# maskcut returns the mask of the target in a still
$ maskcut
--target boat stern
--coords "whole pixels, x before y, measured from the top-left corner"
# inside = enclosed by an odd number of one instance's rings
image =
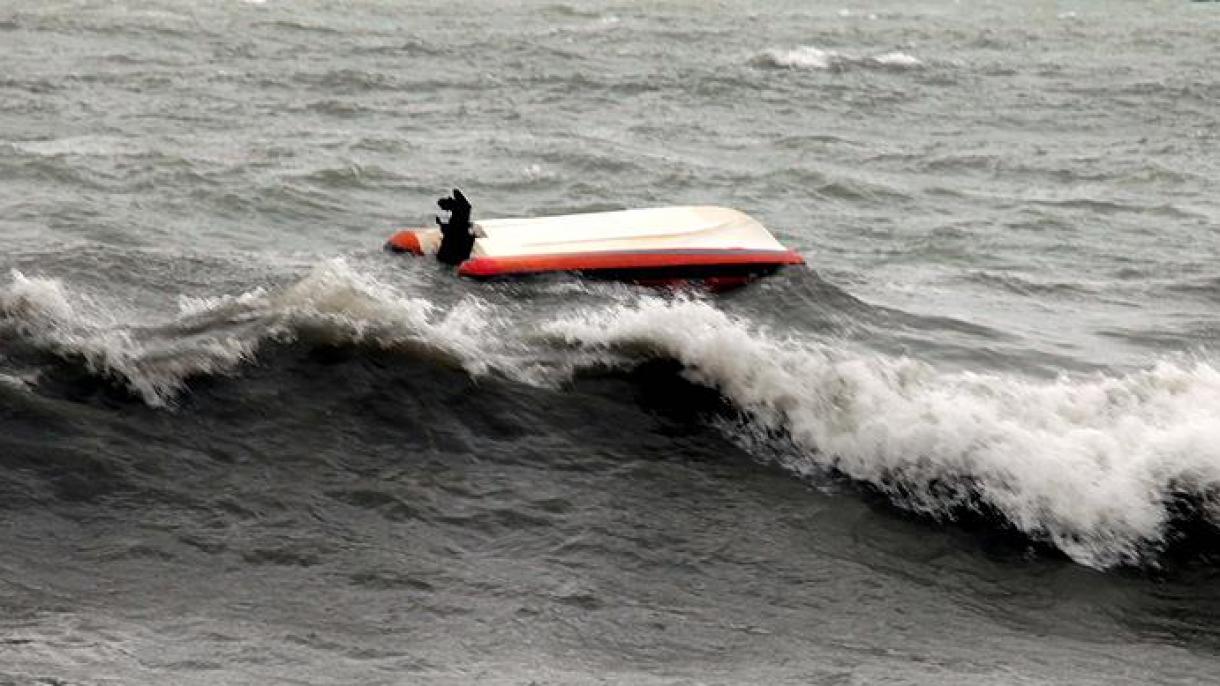
[[[397,253],[408,253],[419,256],[435,254],[439,248],[441,236],[439,229],[421,228],[414,229],[404,229],[395,233],[389,238],[384,247],[387,251]]]

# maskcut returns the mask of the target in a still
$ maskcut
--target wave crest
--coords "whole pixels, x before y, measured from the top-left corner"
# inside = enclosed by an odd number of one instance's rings
[[[898,505],[936,516],[951,517],[963,507],[998,514],[1016,528],[1037,539],[1049,541],[1078,562],[1100,568],[1143,561],[1163,545],[1177,495],[1187,494],[1209,501],[1220,487],[1220,426],[1214,419],[1220,408],[1220,371],[1206,362],[1163,362],[1135,374],[1037,381],[1005,374],[947,373],[912,359],[887,357],[846,348],[773,337],[700,302],[647,300],[635,305],[559,320],[547,329],[552,337],[587,350],[644,349],[680,360],[695,380],[715,387],[751,417],[759,431],[783,430],[801,450],[793,470],[833,470],[882,490]]]
[[[472,373],[486,372],[478,331],[485,325],[484,306],[471,298],[439,315],[427,300],[402,296],[372,277],[355,271],[341,258],[317,265],[304,278],[278,291],[259,288],[241,294],[207,298],[179,297],[179,315],[168,322],[137,324],[123,322],[123,317],[83,294],[71,292],[57,279],[12,273],[11,283],[0,291],[0,330],[15,331],[24,343],[62,357],[80,359],[95,373],[117,378],[153,407],[169,405],[191,377],[227,373],[253,360],[260,346],[268,341],[290,342],[303,337],[330,343],[368,344],[387,347],[415,345],[455,361]]]
[[[748,417],[746,444],[783,433],[797,449],[782,462],[799,475],[834,471],[883,492],[898,505],[937,517],[952,518],[967,510],[1000,517],[1013,528],[1054,545],[1080,563],[1101,568],[1150,560],[1166,545],[1183,497],[1200,505],[1198,515],[1213,527],[1219,521],[1220,465],[1220,370],[1204,359],[1164,361],[1139,372],[1039,380],[1006,373],[947,372],[911,358],[885,356],[843,343],[792,338],[757,328],[701,299],[639,295],[595,302],[539,326],[521,326],[515,305],[504,303],[494,318],[489,304],[469,296],[443,311],[424,298],[407,296],[340,260],[331,260],[288,285],[211,298],[180,298],[178,314],[163,322],[131,324],[117,310],[69,290],[56,279],[13,273],[10,285],[0,288],[0,336],[65,358],[82,360],[95,372],[117,378],[152,406],[167,406],[192,376],[227,373],[255,361],[259,347],[268,342],[306,341],[413,349],[475,374],[494,372],[525,382],[550,385],[585,367],[635,363],[642,354],[681,361],[690,379],[718,390]]]
[[[867,68],[901,70],[917,69],[923,67],[924,63],[914,56],[898,51],[893,51],[872,56],[853,56],[831,50],[824,50],[813,46],[803,45],[795,48],[787,49],[774,48],[762,51],[751,58],[751,64],[760,67],[769,68],[842,71],[854,68]]]

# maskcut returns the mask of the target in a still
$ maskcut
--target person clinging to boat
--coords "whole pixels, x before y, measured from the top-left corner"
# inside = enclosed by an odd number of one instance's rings
[[[451,213],[447,223],[437,216],[436,221],[441,230],[442,238],[436,257],[438,261],[451,265],[458,265],[470,256],[475,238],[471,221],[472,206],[459,189],[454,188],[451,197],[442,197],[437,201],[438,207]]]

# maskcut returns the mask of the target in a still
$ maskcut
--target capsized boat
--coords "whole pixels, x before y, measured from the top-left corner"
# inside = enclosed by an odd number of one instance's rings
[[[526,218],[482,219],[470,224],[474,239],[469,256],[458,264],[458,274],[479,279],[563,272],[656,285],[664,285],[696,281],[717,289],[737,286],[786,266],[805,263],[801,255],[781,245],[761,223],[738,210],[712,206],[681,206]],[[443,233],[438,227],[400,230],[385,244],[389,251],[431,256],[442,250]]]

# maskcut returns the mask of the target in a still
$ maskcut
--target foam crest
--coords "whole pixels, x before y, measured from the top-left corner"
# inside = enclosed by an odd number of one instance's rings
[[[20,391],[25,391],[29,390],[29,385],[27,381],[21,377],[0,373],[0,386],[3,386]]]
[[[899,51],[894,51],[867,58],[879,66],[890,67],[901,69],[917,68],[923,65],[922,61],[915,57],[906,53]]]
[[[793,49],[769,49],[757,54],[751,61],[758,66],[786,68],[829,70],[839,59],[839,55],[831,51],[827,51],[811,46],[800,46]]]
[[[0,289],[0,326],[18,333],[29,344],[65,358],[80,358],[92,372],[118,378],[154,407],[170,404],[191,376],[225,374],[254,359],[261,345],[269,341],[288,342],[304,337],[339,344],[370,344],[384,347],[415,346],[452,359],[472,373],[486,372],[482,330],[487,326],[486,307],[473,298],[439,314],[427,300],[402,296],[369,275],[359,274],[341,259],[321,263],[298,281],[280,290],[258,288],[245,293],[208,298],[179,297],[179,316],[169,321],[132,325],[83,294],[72,293],[57,279],[27,276],[15,271],[8,287]]]
[[[892,358],[836,346],[778,338],[750,327],[703,302],[651,300],[560,320],[547,327],[550,334],[577,347],[607,351],[640,348],[684,362],[695,380],[715,387],[753,418],[757,430],[786,432],[801,450],[790,466],[797,471],[834,470],[882,490],[901,506],[948,518],[966,508],[998,514],[1021,531],[1050,542],[1081,563],[1099,567],[1145,560],[1164,543],[1175,495],[1190,494],[1210,503],[1220,482],[1220,371],[1206,362],[1181,363],[1163,362],[1135,374],[1040,381],[1003,374],[947,373],[910,358]]]
[[[78,358],[93,372],[120,378],[152,406],[164,405],[181,387],[187,376],[225,371],[254,354],[250,343],[230,338],[198,338],[194,340],[161,341],[141,337],[139,329],[121,324],[113,313],[84,294],[71,293],[59,279],[26,276],[13,270],[10,285],[0,291],[0,324],[17,332],[25,342],[60,356]]]
[[[71,320],[76,316],[61,282],[55,279],[43,278],[30,278],[16,270],[11,270],[11,285],[0,293],[0,315],[7,319],[23,321],[26,327],[39,327],[53,325],[57,322]]]
[[[78,136],[59,139],[20,141],[14,141],[10,143],[12,147],[24,153],[47,157],[74,156],[113,156],[145,153],[146,149],[117,137],[109,136]]]
[[[872,56],[855,56],[807,45],[789,49],[776,48],[765,50],[757,54],[751,59],[751,63],[758,67],[789,69],[839,71],[858,67],[903,70],[922,68],[923,62],[914,56],[898,51],[893,51]]]
[[[343,343],[370,343],[384,347],[416,343],[453,356],[469,371],[479,374],[488,370],[482,356],[488,339],[482,332],[489,327],[490,314],[485,304],[473,298],[466,298],[442,314],[438,314],[429,300],[401,295],[393,288],[370,275],[356,272],[342,258],[327,262],[314,269],[308,276],[283,291],[268,297],[268,307],[288,330],[310,329],[315,334],[332,337]]]

